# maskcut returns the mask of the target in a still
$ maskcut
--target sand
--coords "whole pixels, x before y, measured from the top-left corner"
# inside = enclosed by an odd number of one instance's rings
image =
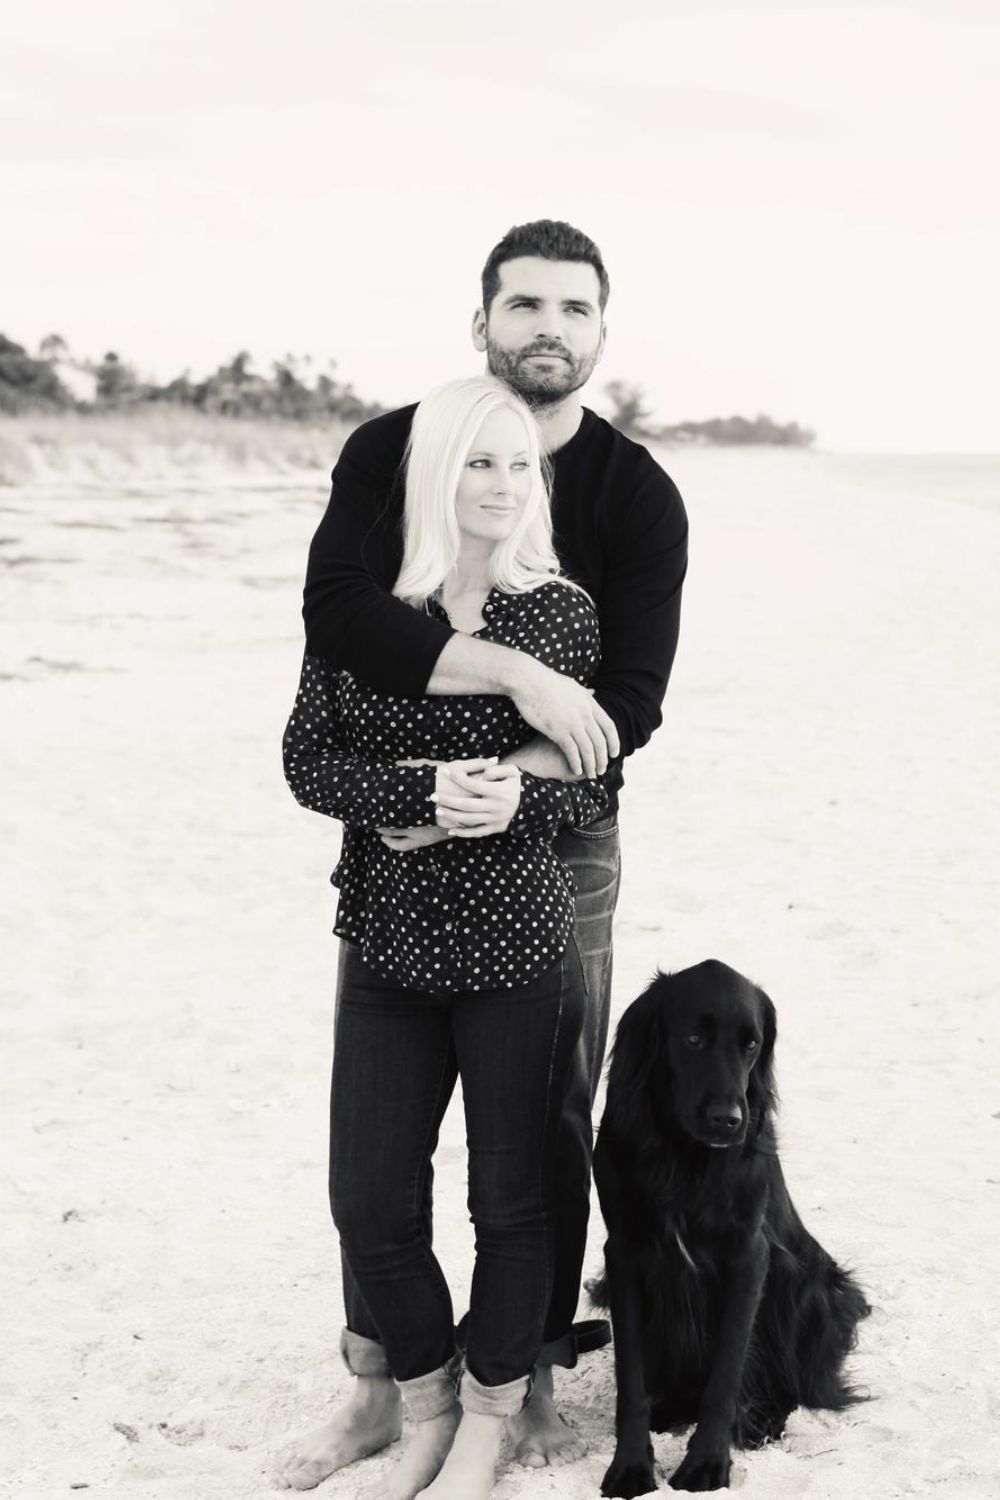
[[[326,1119],[334,960],[332,869],[337,826],[297,808],[283,784],[278,743],[300,669],[299,593],[307,543],[326,498],[320,475],[294,482],[55,484],[0,491],[4,899],[3,1302],[11,1330],[0,1380],[0,1469],[23,1500],[82,1494],[181,1500],[254,1500],[274,1494],[269,1465],[288,1434],[320,1422],[347,1387],[337,1354],[340,1285],[325,1195]],[[692,512],[692,561],[681,643],[663,729],[630,766],[622,811],[624,881],[616,929],[616,1015],[654,971],[719,956],[761,982],[778,1004],[783,1159],[796,1203],[815,1234],[858,1273],[875,1305],[853,1365],[874,1400],[840,1417],[796,1413],[779,1445],[735,1459],[733,1487],[749,1499],[921,1496],[981,1500],[997,1494],[998,1160],[996,775],[1000,694],[990,635],[1000,554],[1000,511],[819,454],[684,452],[668,459]],[[595,1497],[612,1449],[613,1369],[605,1350],[559,1380],[563,1409],[589,1440],[590,1455],[566,1472],[503,1470],[498,1500]],[[461,1308],[471,1269],[461,1114],[452,1106],[438,1158],[438,1243]],[[334,1476],[318,1493],[353,1497],[383,1459]],[[681,1438],[656,1440],[661,1486],[681,1455]],[[600,1261],[602,1233],[595,1207],[587,1270]]]

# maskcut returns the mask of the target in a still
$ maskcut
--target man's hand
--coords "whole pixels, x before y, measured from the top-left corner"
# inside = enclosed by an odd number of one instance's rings
[[[448,834],[445,829],[432,825],[405,830],[385,828],[377,830],[386,846],[397,851],[406,852],[447,840]]]
[[[436,823],[450,837],[483,837],[505,832],[519,805],[521,793],[520,772],[516,766],[477,762],[459,761],[438,768],[434,798],[437,806]]]
[[[543,736],[554,744],[565,758],[571,775],[591,779],[606,772],[609,759],[616,757],[621,749],[615,724],[595,700],[591,692],[570,677],[546,667],[523,655],[526,670],[519,672],[510,689],[510,695],[522,717]]]

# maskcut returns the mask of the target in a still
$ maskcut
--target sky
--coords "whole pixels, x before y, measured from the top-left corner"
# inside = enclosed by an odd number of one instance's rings
[[[587,392],[593,405],[612,378],[640,383],[652,411],[665,422],[758,411],[816,428],[824,448],[927,452],[1000,451],[996,351],[1000,344],[1000,195],[996,159],[1000,128],[1000,7],[992,0],[932,0],[884,5],[646,0],[241,0],[177,0],[152,8],[121,0],[3,5],[0,26],[0,332],[29,347],[56,331],[82,356],[115,350],[153,378],[207,371],[246,347],[261,365],[290,351],[336,368],[364,397],[392,404],[416,399],[435,383],[482,367],[468,337],[483,260],[510,225],[539,217],[569,219],[598,242],[611,276],[607,350]]]

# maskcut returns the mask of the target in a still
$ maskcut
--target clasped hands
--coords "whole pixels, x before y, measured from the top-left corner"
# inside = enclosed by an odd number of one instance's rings
[[[505,832],[517,810],[521,795],[521,772],[515,764],[498,764],[496,757],[443,762],[423,759],[396,761],[398,766],[432,766],[436,767],[435,790],[431,797],[437,806],[434,825],[409,829],[378,829],[383,842],[392,849],[405,852],[451,838],[478,838]]]

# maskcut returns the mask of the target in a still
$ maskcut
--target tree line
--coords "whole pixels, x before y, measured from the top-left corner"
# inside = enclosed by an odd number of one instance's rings
[[[251,355],[243,350],[204,379],[195,379],[186,371],[163,384],[140,378],[135,367],[111,351],[99,361],[73,358],[63,338],[53,334],[42,340],[35,355],[0,333],[0,412],[11,415],[35,412],[133,412],[157,406],[182,407],[215,416],[255,420],[277,418],[316,424],[334,417],[356,424],[385,410],[384,406],[361,399],[351,385],[337,379],[333,362],[315,373],[310,360],[288,355],[272,363],[268,374],[256,369]],[[69,381],[88,387],[87,395],[74,394]]]
[[[815,441],[815,432],[794,422],[781,424],[765,414],[750,418],[737,415],[669,424],[657,423],[648,411],[642,386],[614,380],[604,387],[604,393],[611,408],[609,418],[621,431],[639,440],[671,444],[698,443],[722,446],[763,445],[810,447]]]
[[[269,374],[257,370],[248,351],[241,351],[204,379],[195,379],[186,371],[162,385],[140,377],[135,367],[111,351],[99,361],[75,358],[59,334],[43,338],[35,355],[0,333],[0,414],[13,415],[41,412],[137,412],[159,406],[181,407],[215,416],[248,420],[282,419],[319,425],[334,417],[354,425],[387,410],[379,403],[362,400],[350,384],[337,379],[334,361],[316,372],[310,360],[289,354],[271,364]],[[658,425],[649,413],[642,387],[619,379],[603,387],[609,418],[621,431],[641,441],[727,445],[761,444],[808,447],[816,434],[794,423],[780,424],[764,414],[751,419],[740,416]]]

